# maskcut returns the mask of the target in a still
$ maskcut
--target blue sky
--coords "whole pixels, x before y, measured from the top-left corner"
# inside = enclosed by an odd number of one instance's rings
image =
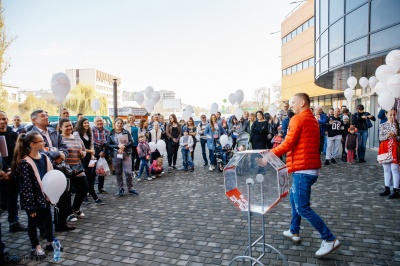
[[[175,90],[177,98],[181,98],[185,104],[206,106],[215,102],[219,103],[231,93],[239,89],[244,91],[246,100],[252,100],[252,90],[280,81],[280,33],[272,35],[270,33],[280,30],[280,25],[284,18],[296,5],[290,5],[290,0],[273,1],[269,0],[242,1],[236,0],[107,0],[3,0],[4,15],[8,34],[18,37],[12,44],[6,56],[10,58],[11,67],[3,79],[5,83],[14,85],[24,89],[34,89],[49,88],[52,74],[64,71],[69,68],[95,68],[120,77],[122,81],[121,88],[128,91],[140,91],[151,85],[155,90]]]

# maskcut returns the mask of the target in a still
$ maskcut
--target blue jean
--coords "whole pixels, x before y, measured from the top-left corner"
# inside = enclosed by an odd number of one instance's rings
[[[328,241],[332,241],[336,238],[329,229],[321,218],[310,206],[310,202],[311,188],[313,184],[318,180],[318,176],[311,175],[298,173],[293,173],[292,176],[293,181],[292,186],[290,192],[290,200],[292,213],[292,217],[290,229],[292,234],[299,234],[300,229],[301,219],[302,218],[306,219],[321,235],[321,239]]]
[[[148,160],[147,162],[146,157],[140,157],[141,162],[139,172],[137,178],[140,178],[142,174],[144,169],[145,169],[147,176],[148,177],[150,177],[149,171]]]
[[[204,164],[208,164],[208,162],[206,154],[206,150],[207,140],[205,139],[200,139],[200,142],[202,151],[202,155],[204,163]]]
[[[214,150],[210,150],[209,148],[209,157],[210,165],[212,165],[216,166],[217,162],[216,164],[216,159],[214,154]]]
[[[358,148],[358,159],[360,160],[364,160],[365,156],[366,148],[366,144],[368,137],[368,130],[358,130],[356,134],[358,135],[358,141],[359,139]]]
[[[190,150],[188,149],[183,148],[181,149],[182,151],[183,166],[186,170],[189,167],[194,167],[194,165],[192,159],[190,155]]]
[[[327,135],[324,135],[324,142],[323,149],[323,153],[326,154],[327,144],[328,139]]]

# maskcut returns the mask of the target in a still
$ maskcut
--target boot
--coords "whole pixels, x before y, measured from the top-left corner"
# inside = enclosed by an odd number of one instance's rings
[[[378,195],[381,196],[386,196],[390,195],[390,188],[387,186],[385,186],[385,190]]]
[[[399,198],[399,189],[393,188],[393,190],[392,194],[389,195],[388,198],[389,199]]]

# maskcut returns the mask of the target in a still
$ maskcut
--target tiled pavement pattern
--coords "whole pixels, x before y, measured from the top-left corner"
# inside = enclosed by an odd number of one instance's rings
[[[242,255],[247,245],[247,220],[230,202],[224,194],[222,173],[216,172],[210,173],[206,167],[198,166],[193,173],[178,170],[153,181],[135,182],[135,186],[140,192],[139,196],[126,195],[122,198],[115,195],[117,191],[115,177],[111,176],[107,178],[106,187],[110,194],[101,196],[107,205],[97,206],[93,203],[82,208],[87,217],[78,221],[77,230],[56,235],[65,247],[60,263],[66,265],[227,265],[234,256]],[[320,214],[342,243],[341,249],[323,259],[314,258],[314,254],[320,245],[319,234],[304,220],[301,233],[302,243],[294,244],[282,236],[282,231],[289,229],[290,215],[290,206],[287,198],[266,217],[267,242],[281,251],[287,258],[290,265],[400,265],[400,199],[390,200],[377,196],[383,186],[383,169],[375,162],[376,151],[368,150],[366,164],[348,165],[342,162],[335,165],[323,166],[318,182],[313,186],[312,197],[312,207]],[[3,239],[10,253],[29,254],[30,245],[27,233],[9,233],[5,213],[1,216]],[[282,265],[276,254],[269,253],[261,261],[266,265]],[[46,265],[51,263],[25,260],[22,264],[35,265]],[[196,165],[202,165],[200,158],[200,146],[196,152]],[[26,215],[21,211],[21,220],[26,225]],[[179,157],[177,165],[182,165]],[[51,262],[52,253],[48,254]]]

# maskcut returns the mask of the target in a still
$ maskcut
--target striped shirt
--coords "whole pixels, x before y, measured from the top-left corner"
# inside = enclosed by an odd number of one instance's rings
[[[67,138],[63,136],[63,140],[66,145],[67,145],[68,149],[68,157],[66,157],[65,162],[67,164],[72,166],[73,165],[78,165],[81,163],[81,159],[79,156],[79,152],[80,150],[84,151],[84,153],[83,158],[86,154],[86,152],[85,147],[83,141],[79,138]]]

